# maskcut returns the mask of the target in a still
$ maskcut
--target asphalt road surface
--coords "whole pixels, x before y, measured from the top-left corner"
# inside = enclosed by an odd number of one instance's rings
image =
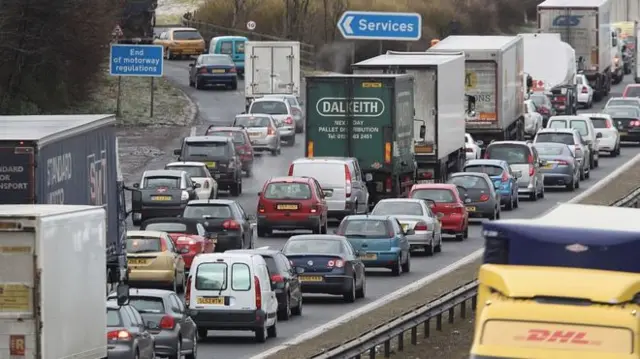
[[[199,354],[204,358],[235,359],[248,358],[310,330],[428,275],[462,258],[483,246],[479,225],[475,224],[470,229],[469,238],[462,242],[444,242],[443,252],[431,257],[412,257],[412,273],[398,277],[392,277],[389,272],[384,270],[367,272],[367,298],[348,305],[340,297],[324,296],[305,296],[305,307],[302,317],[293,317],[290,321],[278,323],[278,338],[268,340],[264,344],[255,343],[252,332],[210,331],[208,340],[199,343]],[[180,86],[198,105],[200,110],[197,134],[202,134],[209,124],[229,125],[236,114],[244,111],[244,82],[240,81],[237,92],[219,89],[197,90],[188,86],[188,61],[174,61],[165,61],[165,76]],[[243,193],[237,200],[249,214],[255,214],[256,210],[258,193],[267,179],[273,176],[286,175],[291,161],[304,155],[304,136],[299,134],[294,147],[284,147],[281,155],[274,157],[268,155],[257,158],[254,167],[254,177],[244,179]],[[520,208],[513,211],[502,211],[502,218],[530,218],[535,217],[559,202],[566,201],[591,186],[638,153],[640,148],[632,147],[623,147],[621,156],[614,158],[602,157],[599,168],[593,171],[590,179],[583,182],[580,189],[570,193],[557,191],[547,190],[545,199],[533,203],[522,199]],[[168,162],[173,160],[172,149],[178,147],[182,137],[190,132],[186,129],[166,139],[166,149],[143,168],[125,177],[133,179],[139,178],[143,170],[160,169]],[[268,246],[274,248],[280,248],[291,233],[283,233],[274,237],[257,239],[256,246]],[[612,96],[619,96],[626,84],[633,80],[627,75],[623,84],[616,85],[612,91]],[[596,104],[588,112],[596,112],[605,104],[606,100]]]

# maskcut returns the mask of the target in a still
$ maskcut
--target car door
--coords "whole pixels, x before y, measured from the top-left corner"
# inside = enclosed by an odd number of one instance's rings
[[[152,358],[154,351],[154,341],[153,337],[149,332],[143,319],[137,310],[136,310],[131,306],[128,305],[123,307],[129,317],[131,321],[131,325],[136,329],[134,335],[138,340],[140,355],[143,358]]]
[[[328,207],[324,192],[322,191],[321,187],[317,181],[318,180],[316,180],[312,178],[312,186],[314,187],[313,191],[315,192],[315,195],[319,200],[318,206],[320,207],[321,219],[323,219],[327,217],[328,209]]]
[[[242,248],[250,248],[249,244],[252,243],[252,232],[251,224],[249,220],[248,216],[242,207],[238,203],[234,202],[232,206],[234,209],[234,214],[237,218],[235,219],[240,223],[242,230]]]
[[[353,267],[356,277],[356,285],[360,285],[365,277],[365,270],[364,265],[351,244],[347,241],[342,242],[343,250],[342,250],[345,255],[346,262],[352,263]]]
[[[193,340],[191,339],[195,337],[196,326],[193,320],[187,314],[185,306],[175,293],[170,293],[169,297],[172,308],[174,318],[176,322],[180,324],[180,333],[183,340],[183,345],[188,344],[182,348],[184,349],[193,349]]]
[[[590,149],[583,140],[581,135],[576,131],[574,131],[574,139],[579,147],[582,148],[583,160],[583,168],[589,168],[590,170],[590,164],[589,160],[591,155],[591,151]]]
[[[512,193],[517,196],[518,190],[518,184],[517,179],[513,171],[508,164],[508,163],[505,162],[502,166],[503,169],[509,173],[510,177]]]
[[[433,219],[434,227],[435,227],[434,234],[435,237],[435,234],[441,235],[441,227],[442,226],[441,219],[437,217],[437,215],[433,212],[429,206],[428,206],[426,201],[421,201],[420,205],[421,205],[424,215],[428,217]]]
[[[185,266],[184,261],[182,257],[178,252],[178,251],[170,237],[168,235],[164,234],[162,238],[168,251],[172,253],[174,268],[178,274],[180,280],[182,280],[184,276]],[[179,280],[178,283],[182,283]]]
[[[536,188],[540,190],[542,190],[544,181],[544,175],[541,170],[541,160],[537,151],[535,147],[533,146],[529,146],[530,150],[532,153],[534,161],[535,174],[536,182]]]

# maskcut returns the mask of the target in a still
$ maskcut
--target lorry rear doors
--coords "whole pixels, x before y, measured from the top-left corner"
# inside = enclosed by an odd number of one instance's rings
[[[248,55],[253,56],[252,68],[244,71],[252,71],[252,83],[254,95],[278,94],[289,94],[293,92],[294,83],[293,74],[294,46],[275,46],[271,43],[264,45],[260,45],[260,42],[251,47],[252,53]]]

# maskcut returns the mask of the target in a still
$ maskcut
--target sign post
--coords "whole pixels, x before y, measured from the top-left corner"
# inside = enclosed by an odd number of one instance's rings
[[[109,70],[111,76],[118,76],[117,115],[120,116],[121,82],[123,76],[138,77],[151,77],[150,100],[150,117],[154,116],[153,110],[154,106],[154,77],[163,77],[163,56],[164,50],[162,45],[140,45],[118,44],[112,44],[110,50],[110,59]]]

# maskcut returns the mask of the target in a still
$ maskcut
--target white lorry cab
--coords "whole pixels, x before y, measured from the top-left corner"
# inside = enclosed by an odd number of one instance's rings
[[[225,330],[254,331],[257,342],[264,342],[269,337],[276,337],[277,312],[278,306],[276,295],[271,286],[270,276],[264,259],[260,254],[244,253],[209,253],[197,256],[193,261],[185,292],[185,300],[189,314],[196,324],[200,339],[205,339],[209,330]]]

